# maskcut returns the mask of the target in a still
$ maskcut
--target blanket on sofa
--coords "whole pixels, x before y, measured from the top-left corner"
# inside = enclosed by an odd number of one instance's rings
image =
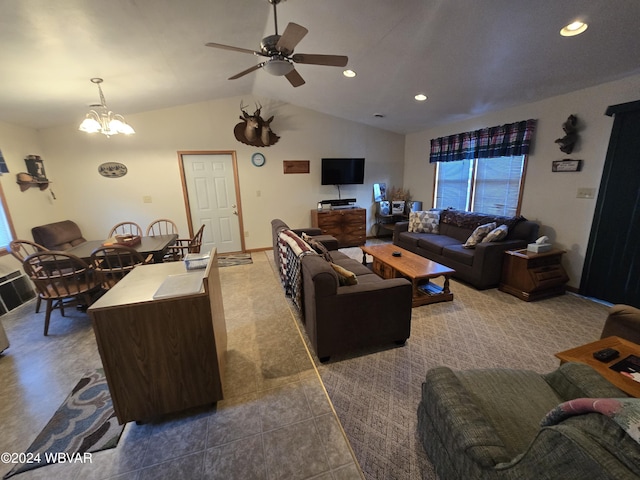
[[[440,222],[445,223],[472,230],[483,224],[494,222],[498,225],[507,225],[510,232],[517,223],[526,219],[521,216],[510,217],[497,215],[493,216],[479,213],[462,211],[453,209],[445,209],[440,212]]]
[[[562,403],[549,412],[541,422],[541,427],[554,425],[571,416],[595,412],[605,415],[613,419],[619,426],[625,430],[627,434],[637,442],[640,443],[640,399],[632,398],[578,398]]]
[[[303,311],[302,293],[302,279],[300,259],[304,255],[317,253],[307,243],[295,233],[288,229],[284,229],[278,232],[278,252],[280,263],[280,279],[286,295],[291,297],[293,302],[300,311]]]

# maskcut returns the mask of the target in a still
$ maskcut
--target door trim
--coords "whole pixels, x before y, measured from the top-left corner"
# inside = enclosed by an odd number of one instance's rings
[[[236,193],[236,203],[237,207],[239,224],[241,245],[241,251],[246,252],[242,211],[240,188],[238,173],[236,151],[232,150],[212,151],[189,151],[177,151],[181,181],[189,231],[189,237],[192,238],[195,232],[193,230],[191,212],[185,174],[184,170],[183,155],[231,155],[233,168],[234,182]]]

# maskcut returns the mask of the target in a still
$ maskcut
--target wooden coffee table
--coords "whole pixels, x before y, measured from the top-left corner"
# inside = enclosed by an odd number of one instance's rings
[[[612,336],[568,350],[554,354],[562,363],[569,362],[577,362],[584,363],[592,367],[606,379],[624,392],[634,397],[640,397],[640,383],[633,380],[616,371],[609,368],[611,366],[630,355],[640,356],[640,345],[628,341],[618,337]],[[612,348],[620,351],[620,356],[606,363],[597,360],[593,357],[593,353],[606,348]]]
[[[391,244],[380,244],[382,245],[361,246],[363,253],[363,264],[366,264],[366,254],[373,256],[373,271],[384,279],[402,277],[411,281],[413,289],[412,296],[412,306],[415,307],[433,303],[453,300],[453,294],[449,289],[449,279],[456,271],[438,263]],[[445,277],[443,288],[429,281],[430,280],[441,276]],[[393,252],[400,252],[401,256],[394,256]]]

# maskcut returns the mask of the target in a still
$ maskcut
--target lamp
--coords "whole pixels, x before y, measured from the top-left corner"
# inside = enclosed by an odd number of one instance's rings
[[[88,133],[93,133],[100,132],[108,137],[119,133],[130,135],[135,133],[134,129],[127,123],[122,115],[116,114],[109,110],[106,104],[105,98],[100,85],[104,80],[101,78],[90,78],[92,83],[97,84],[99,91],[101,103],[90,105],[99,110],[91,109],[79,127],[79,130]]]
[[[269,73],[275,76],[282,76],[286,75],[291,72],[294,68],[290,61],[283,56],[278,55],[272,57],[264,63],[263,69]]]

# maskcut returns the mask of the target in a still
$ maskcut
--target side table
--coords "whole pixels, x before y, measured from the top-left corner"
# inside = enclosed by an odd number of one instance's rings
[[[561,258],[566,251],[554,248],[546,252],[540,253],[530,252],[526,249],[505,251],[502,276],[499,289],[526,301],[531,301],[564,294],[566,289],[566,282],[570,279],[561,264]]]

